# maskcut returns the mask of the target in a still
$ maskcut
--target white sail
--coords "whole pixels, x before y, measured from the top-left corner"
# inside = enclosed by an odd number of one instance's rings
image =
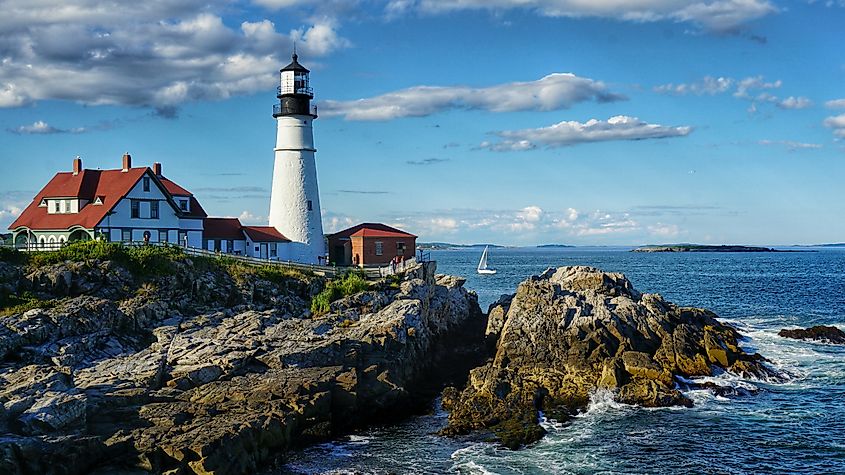
[[[488,247],[486,246],[482,254],[480,261],[478,265],[478,270],[482,270],[487,269],[487,265]]]
[[[487,265],[488,251],[488,246],[485,247],[478,265],[477,272],[480,274],[495,274],[497,270],[493,269],[489,269]]]

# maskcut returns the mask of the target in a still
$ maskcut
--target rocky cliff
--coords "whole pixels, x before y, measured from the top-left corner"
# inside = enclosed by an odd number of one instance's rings
[[[328,314],[316,316],[307,311],[308,302],[321,286],[316,279],[262,279],[260,274],[238,275],[185,259],[166,275],[141,281],[115,262],[63,263],[35,269],[0,263],[3,293],[39,296],[47,305],[0,318],[0,474],[58,474],[109,473],[126,468],[168,474],[247,474],[278,459],[286,449],[332,436],[376,420],[406,415],[422,406],[447,383],[459,384],[470,367],[477,365],[486,322],[474,294],[465,290],[461,279],[435,275],[434,263],[418,266],[400,279],[333,303]]]
[[[538,423],[538,410],[557,420],[564,420],[587,405],[592,392],[604,388],[613,391],[618,401],[645,406],[689,406],[693,404],[679,389],[679,384],[691,384],[688,378],[726,371],[761,378],[778,377],[759,354],[747,354],[738,347],[739,336],[733,328],[718,321],[715,314],[704,309],[677,307],[656,294],[640,294],[622,274],[606,273],[590,267],[566,267],[547,271],[521,283],[514,295],[504,297],[491,307],[486,334],[495,342],[495,356],[486,364],[472,370],[468,383],[462,391],[452,388],[443,392],[444,407],[451,412],[445,434],[461,434],[476,430],[489,430],[507,446],[514,447],[537,440],[545,433]]]

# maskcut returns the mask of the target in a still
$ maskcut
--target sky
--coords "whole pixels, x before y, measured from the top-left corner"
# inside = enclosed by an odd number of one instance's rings
[[[5,229],[56,172],[71,170],[73,157],[80,156],[86,168],[116,168],[127,151],[136,166],[162,161],[165,175],[193,192],[210,215],[240,217],[244,224],[267,223],[276,125],[272,115],[279,69],[288,63],[295,43],[300,62],[310,69],[319,118],[313,123],[324,229],[333,232],[363,221],[388,223],[419,235],[419,240],[461,243],[613,245],[681,243],[788,245],[845,242],[845,1],[771,0],[190,0],[108,1],[0,0],[0,226]]]

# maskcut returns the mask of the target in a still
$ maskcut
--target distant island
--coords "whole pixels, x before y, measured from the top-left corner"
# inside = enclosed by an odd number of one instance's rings
[[[417,249],[422,250],[444,250],[449,249],[472,248],[481,248],[487,246],[491,248],[501,248],[506,247],[501,245],[480,243],[474,244],[459,244],[440,242],[432,242],[430,243],[417,243]]]
[[[787,252],[785,251],[779,251],[773,248],[735,245],[709,245],[687,244],[674,244],[672,245],[649,245],[636,248],[631,252]]]
[[[535,247],[540,248],[571,248],[576,247],[572,245],[558,244],[544,244],[542,245],[538,245]]]

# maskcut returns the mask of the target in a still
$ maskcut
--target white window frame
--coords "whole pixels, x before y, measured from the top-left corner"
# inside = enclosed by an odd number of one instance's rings
[[[378,256],[383,256],[383,250],[384,246],[383,245],[383,241],[375,241],[375,255]]]

